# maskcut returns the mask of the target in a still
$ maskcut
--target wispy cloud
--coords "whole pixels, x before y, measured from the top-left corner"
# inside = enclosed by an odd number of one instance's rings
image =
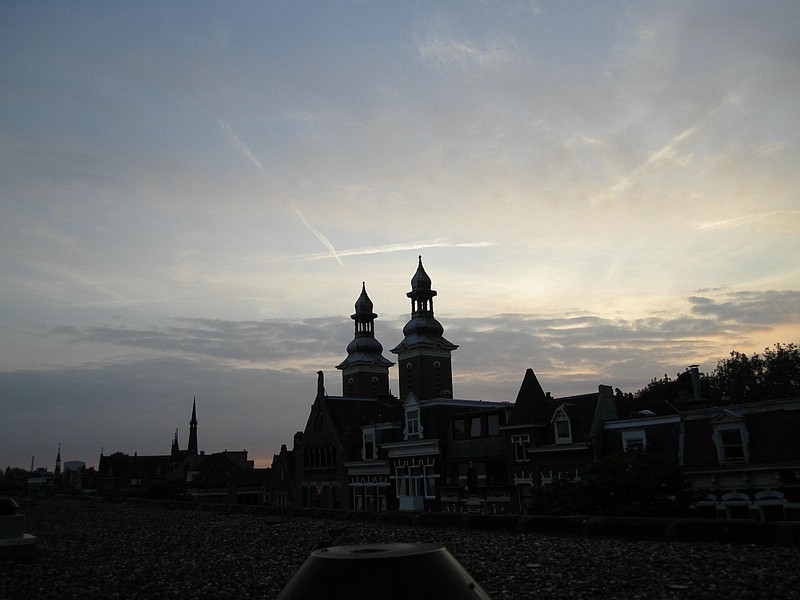
[[[343,266],[340,255],[327,237],[315,227],[309,223],[307,221],[301,212],[297,207],[293,207],[294,212],[296,213],[305,227],[314,234],[321,243],[329,250],[331,255],[335,258],[340,265]],[[328,254],[323,255],[323,257],[327,258]]]
[[[356,248],[339,251],[337,257],[380,254],[438,247],[467,248],[479,248],[497,246],[492,242],[483,241],[475,242],[462,242],[460,243],[452,242],[446,239],[441,239],[392,244],[377,246]],[[325,259],[330,257],[327,253],[310,255],[303,258],[305,260],[312,261]]]
[[[235,148],[257,168],[261,173],[266,172],[262,164],[240,137],[237,135],[229,124],[221,118],[217,118],[217,122],[224,132],[226,140],[229,143]]]
[[[463,39],[459,39],[450,33],[449,28],[442,19],[435,19],[429,24],[427,34],[422,35],[418,41],[418,50],[421,57],[439,67],[458,66],[462,68],[485,68],[506,62],[513,56],[515,44],[513,38],[507,37],[490,40],[482,46]]]

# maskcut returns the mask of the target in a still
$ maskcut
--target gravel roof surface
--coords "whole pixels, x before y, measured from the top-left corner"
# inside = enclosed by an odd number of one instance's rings
[[[444,544],[494,600],[517,598],[556,599],[602,598],[607,599],[800,599],[800,547],[707,543],[692,543],[557,536],[532,533],[399,526],[315,519],[167,509],[136,504],[47,500],[21,507],[27,521],[26,532],[39,537],[39,557],[29,561],[0,561],[0,599],[213,599],[217,598],[268,599],[275,597],[313,550],[327,546],[371,543],[427,542]]]

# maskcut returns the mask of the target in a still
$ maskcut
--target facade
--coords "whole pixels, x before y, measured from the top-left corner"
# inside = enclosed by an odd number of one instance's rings
[[[714,518],[744,518],[760,520],[800,520],[800,438],[796,435],[800,428],[800,398],[718,406],[711,406],[698,397],[683,411],[660,415],[647,411],[605,423],[606,441],[610,448],[622,451],[636,446],[659,454],[681,469],[691,490],[697,495],[696,505],[700,514]]]
[[[511,495],[511,511],[522,513],[529,511],[533,487],[538,486],[545,487],[557,481],[580,481],[585,467],[597,461],[602,453],[603,422],[617,416],[612,390],[609,386],[600,385],[597,393],[559,398],[554,398],[544,392],[533,371],[527,369],[507,425],[502,428],[512,487]]]

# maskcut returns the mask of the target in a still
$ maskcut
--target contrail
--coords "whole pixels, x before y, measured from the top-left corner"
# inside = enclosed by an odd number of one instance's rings
[[[217,119],[218,123],[223,130],[225,134],[227,141],[231,144],[246,158],[257,167],[260,172],[265,172],[264,167],[254,154],[250,150],[248,146],[243,142],[228,123],[219,117]]]
[[[496,246],[496,243],[483,241],[479,242],[469,242],[455,243],[451,242],[446,239],[435,239],[437,240],[420,241],[404,243],[389,244],[381,246],[366,247],[343,250],[336,253],[337,257],[366,255],[386,253],[414,250],[437,247],[472,247],[474,248]],[[328,258],[329,254],[315,254],[305,257],[305,260],[313,261]]]
[[[312,232],[323,245],[328,248],[333,257],[339,262],[340,266],[344,266],[338,253],[333,245],[324,234],[314,227],[314,226],[307,222],[303,215],[297,207],[293,207],[293,209],[307,229]],[[327,257],[327,254],[323,256]]]
[[[671,155],[678,145],[697,131],[697,127],[690,127],[675,136],[629,173],[621,178],[617,183],[609,187],[605,190],[593,196],[591,200],[595,204],[611,198],[626,190],[629,187],[652,165]]]

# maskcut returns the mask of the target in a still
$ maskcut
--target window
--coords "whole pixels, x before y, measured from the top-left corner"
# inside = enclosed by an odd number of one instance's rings
[[[720,463],[743,462],[749,462],[748,440],[748,436],[746,428],[743,423],[716,425],[714,440],[717,447]]]
[[[456,463],[449,463],[442,466],[443,472],[445,485],[452,486],[459,485],[459,465]]]
[[[638,430],[636,431],[630,431],[622,432],[622,440],[623,450],[627,451],[634,449],[644,450],[647,447],[646,434],[645,430]]]
[[[398,465],[396,468],[396,477],[398,496],[409,496],[409,474],[408,467],[403,465]]]
[[[363,460],[368,461],[374,460],[376,457],[376,437],[374,428],[365,428],[363,431],[363,439],[362,456]]]
[[[555,411],[552,421],[554,427],[556,444],[567,444],[572,443],[571,422],[564,409],[564,404]]]
[[[423,466],[424,484],[424,489],[425,497],[432,498],[436,496],[436,480],[438,476],[434,471],[434,464],[426,464]]]
[[[463,418],[458,418],[453,420],[453,438],[457,440],[463,439],[466,437],[465,432],[465,422]]]
[[[487,418],[487,434],[490,436],[499,435],[500,419],[500,414],[490,414]]]
[[[408,437],[417,437],[419,434],[419,410],[412,410],[407,413],[407,431]]]
[[[481,437],[481,417],[472,417],[470,420],[470,437]]]
[[[529,434],[523,434],[519,435],[512,435],[511,440],[514,451],[515,461],[518,462],[526,462],[529,460],[527,452],[530,442],[530,438]]]
[[[423,429],[420,420],[420,411],[419,404],[414,394],[410,393],[407,398],[405,404],[405,414],[406,424],[403,437],[407,440],[412,439],[421,439],[423,436]]]
[[[487,485],[503,485],[507,484],[507,474],[506,463],[503,461],[487,461],[485,466],[486,470]]]

